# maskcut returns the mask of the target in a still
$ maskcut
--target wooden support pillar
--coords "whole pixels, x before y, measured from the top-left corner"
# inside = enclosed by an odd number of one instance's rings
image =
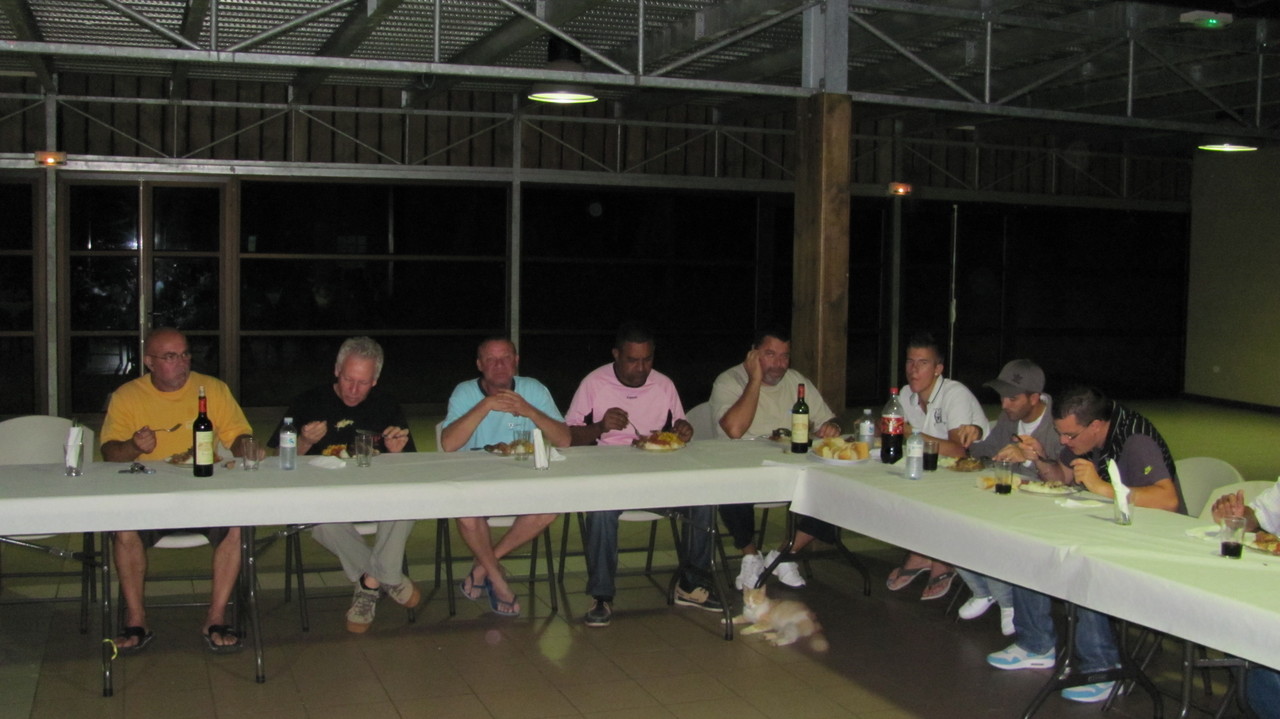
[[[848,321],[848,269],[849,263],[851,98],[844,94],[818,94],[800,100],[798,110],[794,248],[793,255],[792,365],[815,382],[833,411],[842,416],[846,405],[846,356]]]

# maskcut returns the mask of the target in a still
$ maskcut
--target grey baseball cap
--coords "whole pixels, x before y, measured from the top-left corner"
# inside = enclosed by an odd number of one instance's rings
[[[1043,370],[1033,361],[1026,359],[1016,359],[1009,362],[1004,366],[996,379],[985,383],[984,386],[992,388],[999,393],[1001,397],[1008,397],[1025,393],[1040,393],[1044,390],[1045,378]]]

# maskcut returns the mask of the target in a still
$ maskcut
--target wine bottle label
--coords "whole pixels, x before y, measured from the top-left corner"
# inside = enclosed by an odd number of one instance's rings
[[[807,414],[793,414],[791,428],[791,442],[797,444],[807,444],[809,441],[809,418]]]
[[[195,432],[195,464],[200,465],[212,465],[214,462],[214,441],[212,431],[206,432]]]
[[[882,416],[880,422],[880,431],[883,434],[896,435],[903,435],[905,422],[903,417],[899,416]]]

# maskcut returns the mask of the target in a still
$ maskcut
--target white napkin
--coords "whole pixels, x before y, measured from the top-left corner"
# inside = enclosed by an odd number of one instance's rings
[[[320,456],[309,459],[309,465],[325,469],[341,469],[346,467],[346,462],[338,457],[330,456]]]
[[[65,448],[65,463],[67,467],[79,467],[81,456],[81,446],[83,439],[83,426],[75,424],[70,427]]]
[[[1112,458],[1108,463],[1108,468],[1115,497],[1113,506],[1116,524],[1128,525],[1131,520],[1131,514],[1129,498],[1130,490],[1122,481],[1117,463]]]
[[[547,445],[549,461],[563,461],[567,458],[553,446]]]
[[[1079,500],[1069,498],[1055,499],[1055,503],[1060,506],[1071,509],[1080,508],[1088,508],[1104,506],[1106,503],[1096,500],[1089,499]]]
[[[549,461],[548,446],[544,439],[541,428],[534,428],[531,434],[534,447],[534,468],[540,470],[547,469]]]

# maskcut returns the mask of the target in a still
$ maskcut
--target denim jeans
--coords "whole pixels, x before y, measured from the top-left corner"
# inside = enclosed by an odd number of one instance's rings
[[[957,568],[957,572],[972,592],[974,597],[993,597],[1001,608],[1010,608],[1014,607],[1013,592],[1013,587],[1005,582],[961,568]]]
[[[1257,714],[1260,719],[1280,719],[1280,672],[1264,667],[1254,667],[1248,670],[1247,683],[1247,701],[1250,708]]]
[[[588,575],[586,595],[612,598],[616,592],[615,580],[618,560],[618,527],[621,510],[587,512],[585,519],[587,534],[584,545]],[[678,510],[691,520],[683,523],[680,557],[695,567],[705,570],[710,568],[712,545],[709,532],[702,530],[712,526],[714,515],[710,506],[696,506]],[[691,572],[686,572],[684,577],[686,586],[699,582],[699,577]]]
[[[1017,645],[1026,651],[1041,654],[1054,650],[1056,646],[1056,631],[1051,613],[1051,600],[1049,596],[1020,587],[1013,588],[1014,621]],[[1077,606],[1077,619],[1075,641],[1075,651],[1080,673],[1086,673],[1113,668],[1119,664],[1119,654],[1108,616]]]

